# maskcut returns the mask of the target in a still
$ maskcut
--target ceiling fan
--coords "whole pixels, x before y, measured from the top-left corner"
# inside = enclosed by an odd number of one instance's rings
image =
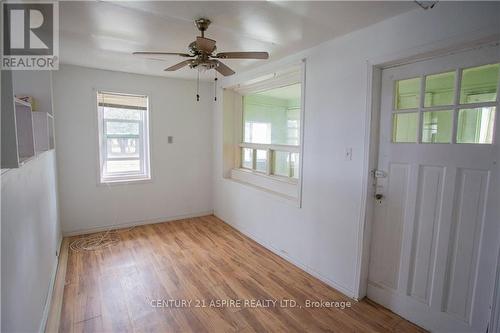
[[[188,53],[165,52],[148,52],[144,51],[132,53],[135,55],[140,55],[150,57],[165,55],[175,55],[187,58],[190,58],[165,69],[165,71],[175,71],[184,67],[187,66],[194,69],[205,69],[207,70],[214,69],[224,76],[229,76],[235,74],[233,70],[217,59],[268,59],[270,55],[266,52],[230,52],[214,53],[216,49],[216,41],[205,37],[204,34],[211,22],[208,18],[200,18],[194,21],[202,36],[197,36],[195,41],[191,42],[188,47],[189,51]]]

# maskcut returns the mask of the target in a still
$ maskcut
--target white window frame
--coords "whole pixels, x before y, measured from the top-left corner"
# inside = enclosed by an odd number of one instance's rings
[[[295,69],[294,73],[289,75],[291,65],[280,72],[265,74],[261,76],[269,78],[261,81],[257,78],[238,85],[226,88],[234,92],[237,97],[234,101],[234,105],[233,110],[235,114],[234,119],[234,162],[229,177],[233,180],[251,185],[264,190],[281,196],[296,202],[299,208],[301,207],[303,164],[304,117],[305,105],[305,59],[299,64],[292,65]],[[290,85],[296,83],[301,83],[301,99],[299,124],[299,145],[264,144],[250,143],[244,142],[243,99],[243,95],[261,91]],[[299,153],[298,178],[289,177],[273,174],[273,156],[275,151],[294,153]],[[267,169],[265,173],[260,171],[255,170],[256,163],[256,150],[267,150]],[[243,148],[248,148],[253,149],[253,154],[252,169],[242,167],[242,162],[241,157]],[[293,169],[290,165],[290,173]],[[298,67],[299,73],[296,72]]]
[[[147,94],[126,93],[113,91],[102,89],[95,89],[95,96],[97,115],[98,140],[99,162],[99,184],[113,184],[146,181],[151,180],[150,153],[150,127],[149,123],[150,115],[150,98]],[[106,174],[105,169],[105,162],[109,160],[125,160],[138,159],[134,157],[108,157],[107,136],[105,133],[106,126],[105,125],[108,121],[114,122],[135,123],[139,123],[139,135],[137,136],[140,147],[139,152],[140,170],[131,172],[117,172],[110,174]],[[104,119],[103,110],[99,105],[98,99],[99,93],[108,93],[118,95],[147,97],[147,106],[140,120],[116,119],[109,120]]]

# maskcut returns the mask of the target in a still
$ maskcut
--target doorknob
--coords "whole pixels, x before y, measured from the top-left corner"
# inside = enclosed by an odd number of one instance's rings
[[[375,194],[375,195],[376,200],[380,200],[379,201],[383,198],[383,195],[381,194]]]

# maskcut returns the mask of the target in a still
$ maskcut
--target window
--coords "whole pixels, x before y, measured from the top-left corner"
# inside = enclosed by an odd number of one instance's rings
[[[392,143],[421,143],[492,144],[497,103],[497,97],[500,68],[500,64],[496,63],[440,73],[432,73],[418,77],[395,81],[394,96],[394,106],[392,120]]]
[[[306,63],[302,62],[235,85],[224,89],[222,102],[223,131],[222,135],[224,144],[222,165],[223,177],[237,181],[279,196],[301,206],[301,176],[303,125],[303,75]]]
[[[139,95],[123,94],[99,91],[97,95],[100,163],[100,183],[107,183],[133,181],[150,179],[148,104],[148,96]]]
[[[240,145],[241,153],[241,168],[247,169],[272,176],[284,177],[293,181],[298,178],[299,170],[300,128],[301,82],[294,82],[277,87],[272,87],[255,92],[248,93],[243,96],[243,138]]]

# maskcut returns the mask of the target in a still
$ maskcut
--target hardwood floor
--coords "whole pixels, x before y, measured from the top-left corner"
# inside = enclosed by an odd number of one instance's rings
[[[355,302],[264,248],[212,215],[178,221],[137,227],[131,230],[118,233],[121,241],[116,245],[98,251],[69,253],[60,328],[61,332],[413,332],[424,331],[384,308],[368,300]],[[352,307],[343,309],[337,308],[305,308],[306,300],[352,302]],[[242,303],[221,307],[210,307],[210,301],[221,302],[230,299]],[[292,300],[298,303],[296,307],[280,306],[279,300]],[[191,301],[191,304],[174,304],[178,307],[166,307],[170,301]],[[272,300],[278,300],[275,307],[250,307],[254,305],[270,305]],[[250,303],[261,300],[260,304]]]

